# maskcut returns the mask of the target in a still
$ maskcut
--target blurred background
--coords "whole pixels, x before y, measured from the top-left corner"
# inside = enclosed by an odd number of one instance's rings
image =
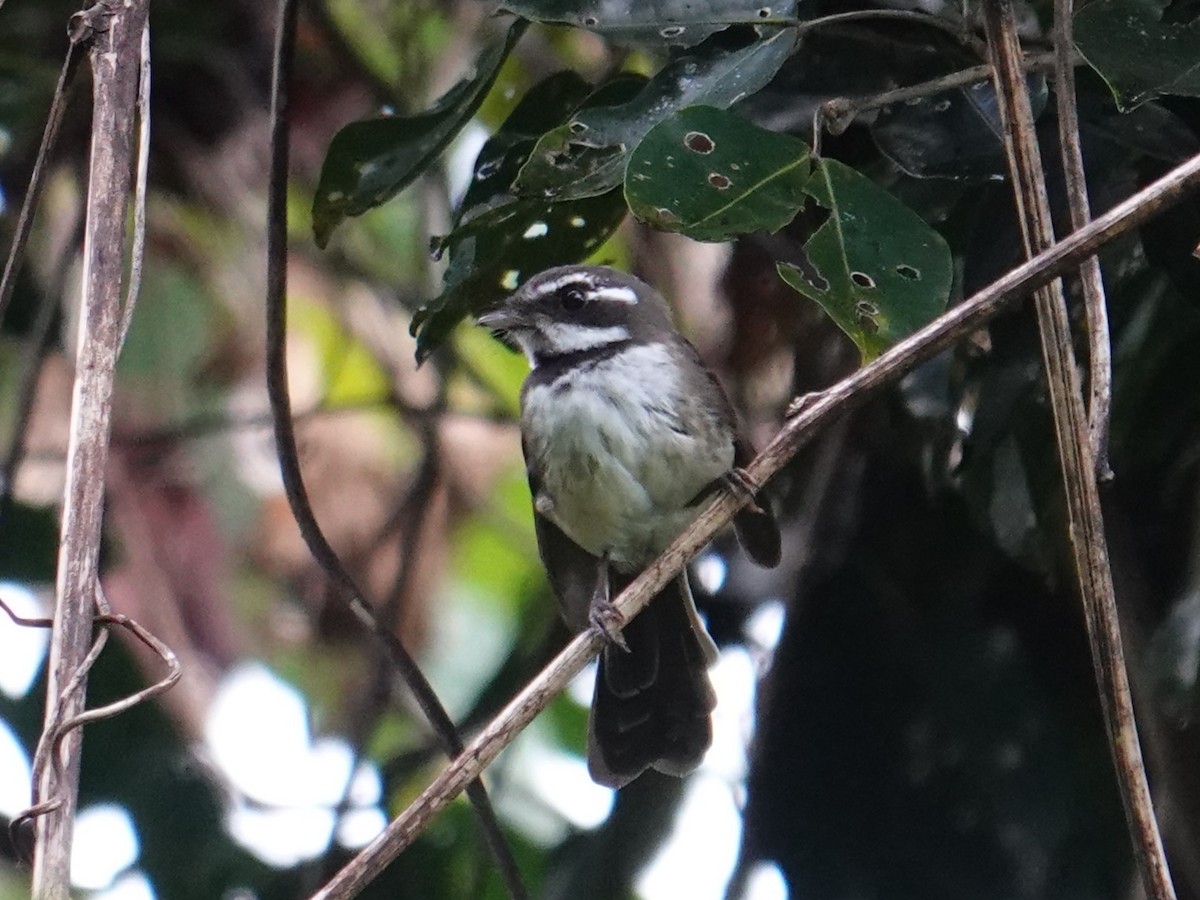
[[[648,774],[617,795],[590,783],[583,761],[590,669],[490,769],[487,783],[532,895],[539,897],[820,899],[1138,898],[1073,582],[1034,320],[1028,309],[1008,315],[819,435],[772,486],[784,526],[784,564],[758,570],[724,537],[693,563],[695,593],[723,655],[712,673],[719,695],[714,748],[698,773],[684,781]],[[445,762],[419,713],[307,553],[281,491],[263,384],[268,76],[275,7],[252,0],[155,0],[148,249],[140,303],[119,363],[101,571],[109,602],[169,643],[184,665],[183,680],[160,700],[87,728],[72,876],[80,897],[109,900],[307,897],[414,797]],[[472,0],[315,0],[302,4],[292,126],[289,372],[305,476],[320,523],[389,626],[416,655],[465,734],[482,724],[567,640],[537,556],[514,412],[526,362],[466,325],[418,369],[408,326],[415,308],[439,292],[429,240],[446,232],[480,146],[532,84],[566,67],[597,83],[620,68],[653,73],[663,55],[617,47],[579,29],[533,26],[509,58],[483,107],[434,169],[396,199],[340,227],[323,252],[312,241],[311,202],[329,140],[343,124],[382,111],[419,112],[470,71],[490,9]],[[1116,375],[1106,522],[1147,762],[1180,897],[1200,898],[1200,531],[1200,259],[1200,207],[1195,200],[1105,251]],[[0,514],[0,594],[20,614],[43,615],[51,604],[69,404],[91,93],[85,65],[75,83],[24,269],[0,336],[0,434],[18,430],[15,391],[30,349],[42,349],[22,461]],[[827,386],[859,365],[854,344],[776,276],[773,264],[817,227],[803,215],[782,233],[709,246],[625,222],[593,257],[638,272],[671,299],[683,329],[722,377],[760,447],[774,434],[790,397]],[[1019,236],[996,133],[898,107],[861,120],[823,148],[886,186],[945,236],[955,256],[955,299],[981,287],[1020,261]],[[765,126],[809,138],[814,104],[831,96],[872,93],[963,66],[952,40],[909,25],[863,23],[818,32],[740,112]],[[76,6],[63,0],[8,0],[0,10],[0,236],[10,241]],[[1100,78],[1080,70],[1085,149],[1096,210],[1108,207],[1200,148],[1200,102],[1173,96],[1119,116]],[[362,896],[463,899],[504,896],[469,807],[460,799]],[[0,620],[0,821],[28,806],[30,762],[43,719],[45,635]],[[121,697],[160,676],[160,664],[139,645],[113,640],[90,676],[89,706]],[[1055,204],[1060,204],[1051,84],[1033,78]],[[0,835],[0,899],[28,896],[28,871]],[[1030,47],[1047,47],[1048,3],[1023,8]],[[58,308],[44,345],[34,326],[47,303]],[[863,6],[813,0],[812,16]]]

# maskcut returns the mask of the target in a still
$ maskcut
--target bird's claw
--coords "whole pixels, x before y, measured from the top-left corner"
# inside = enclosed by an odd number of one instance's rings
[[[614,604],[608,598],[594,597],[589,612],[589,621],[592,627],[609,645],[618,647],[625,652],[629,652],[629,646],[622,634],[623,618]]]
[[[743,468],[735,467],[722,476],[723,481],[728,489],[744,504],[758,509],[757,496],[762,486]]]

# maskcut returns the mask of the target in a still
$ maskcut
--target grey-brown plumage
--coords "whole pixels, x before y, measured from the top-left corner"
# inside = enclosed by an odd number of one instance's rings
[[[596,594],[604,571],[614,597],[692,521],[712,489],[750,459],[749,447],[738,435],[735,415],[719,383],[703,365],[693,347],[674,330],[665,302],[651,287],[632,277],[603,267],[561,267],[536,276],[480,321],[526,352],[533,369],[522,390],[522,437],[534,506],[539,550],[566,620],[574,629],[585,629],[607,597]],[[601,655],[589,727],[589,767],[595,781],[619,788],[650,767],[679,776],[695,769],[711,742],[710,714],[716,701],[706,671],[716,652],[696,613],[685,572],[658,595],[621,633],[628,651],[613,642]],[[780,558],[780,536],[770,509],[760,501],[739,512],[734,528],[754,560],[773,567]]]

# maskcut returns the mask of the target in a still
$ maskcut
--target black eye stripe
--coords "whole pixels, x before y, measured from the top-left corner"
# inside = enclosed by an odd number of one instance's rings
[[[558,295],[560,304],[563,309],[569,312],[573,312],[582,309],[586,302],[587,298],[586,292],[580,287],[576,285],[572,285],[561,290]]]

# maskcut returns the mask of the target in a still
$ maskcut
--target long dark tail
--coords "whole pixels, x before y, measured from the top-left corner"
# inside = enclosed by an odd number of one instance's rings
[[[706,671],[717,653],[695,612],[686,574],[682,574],[650,602],[622,631],[630,651],[609,645],[600,657],[589,726],[588,766],[593,780],[619,789],[649,768],[680,777],[697,768],[712,740],[710,714],[717,701]],[[615,574],[611,592],[615,595],[630,581]]]

